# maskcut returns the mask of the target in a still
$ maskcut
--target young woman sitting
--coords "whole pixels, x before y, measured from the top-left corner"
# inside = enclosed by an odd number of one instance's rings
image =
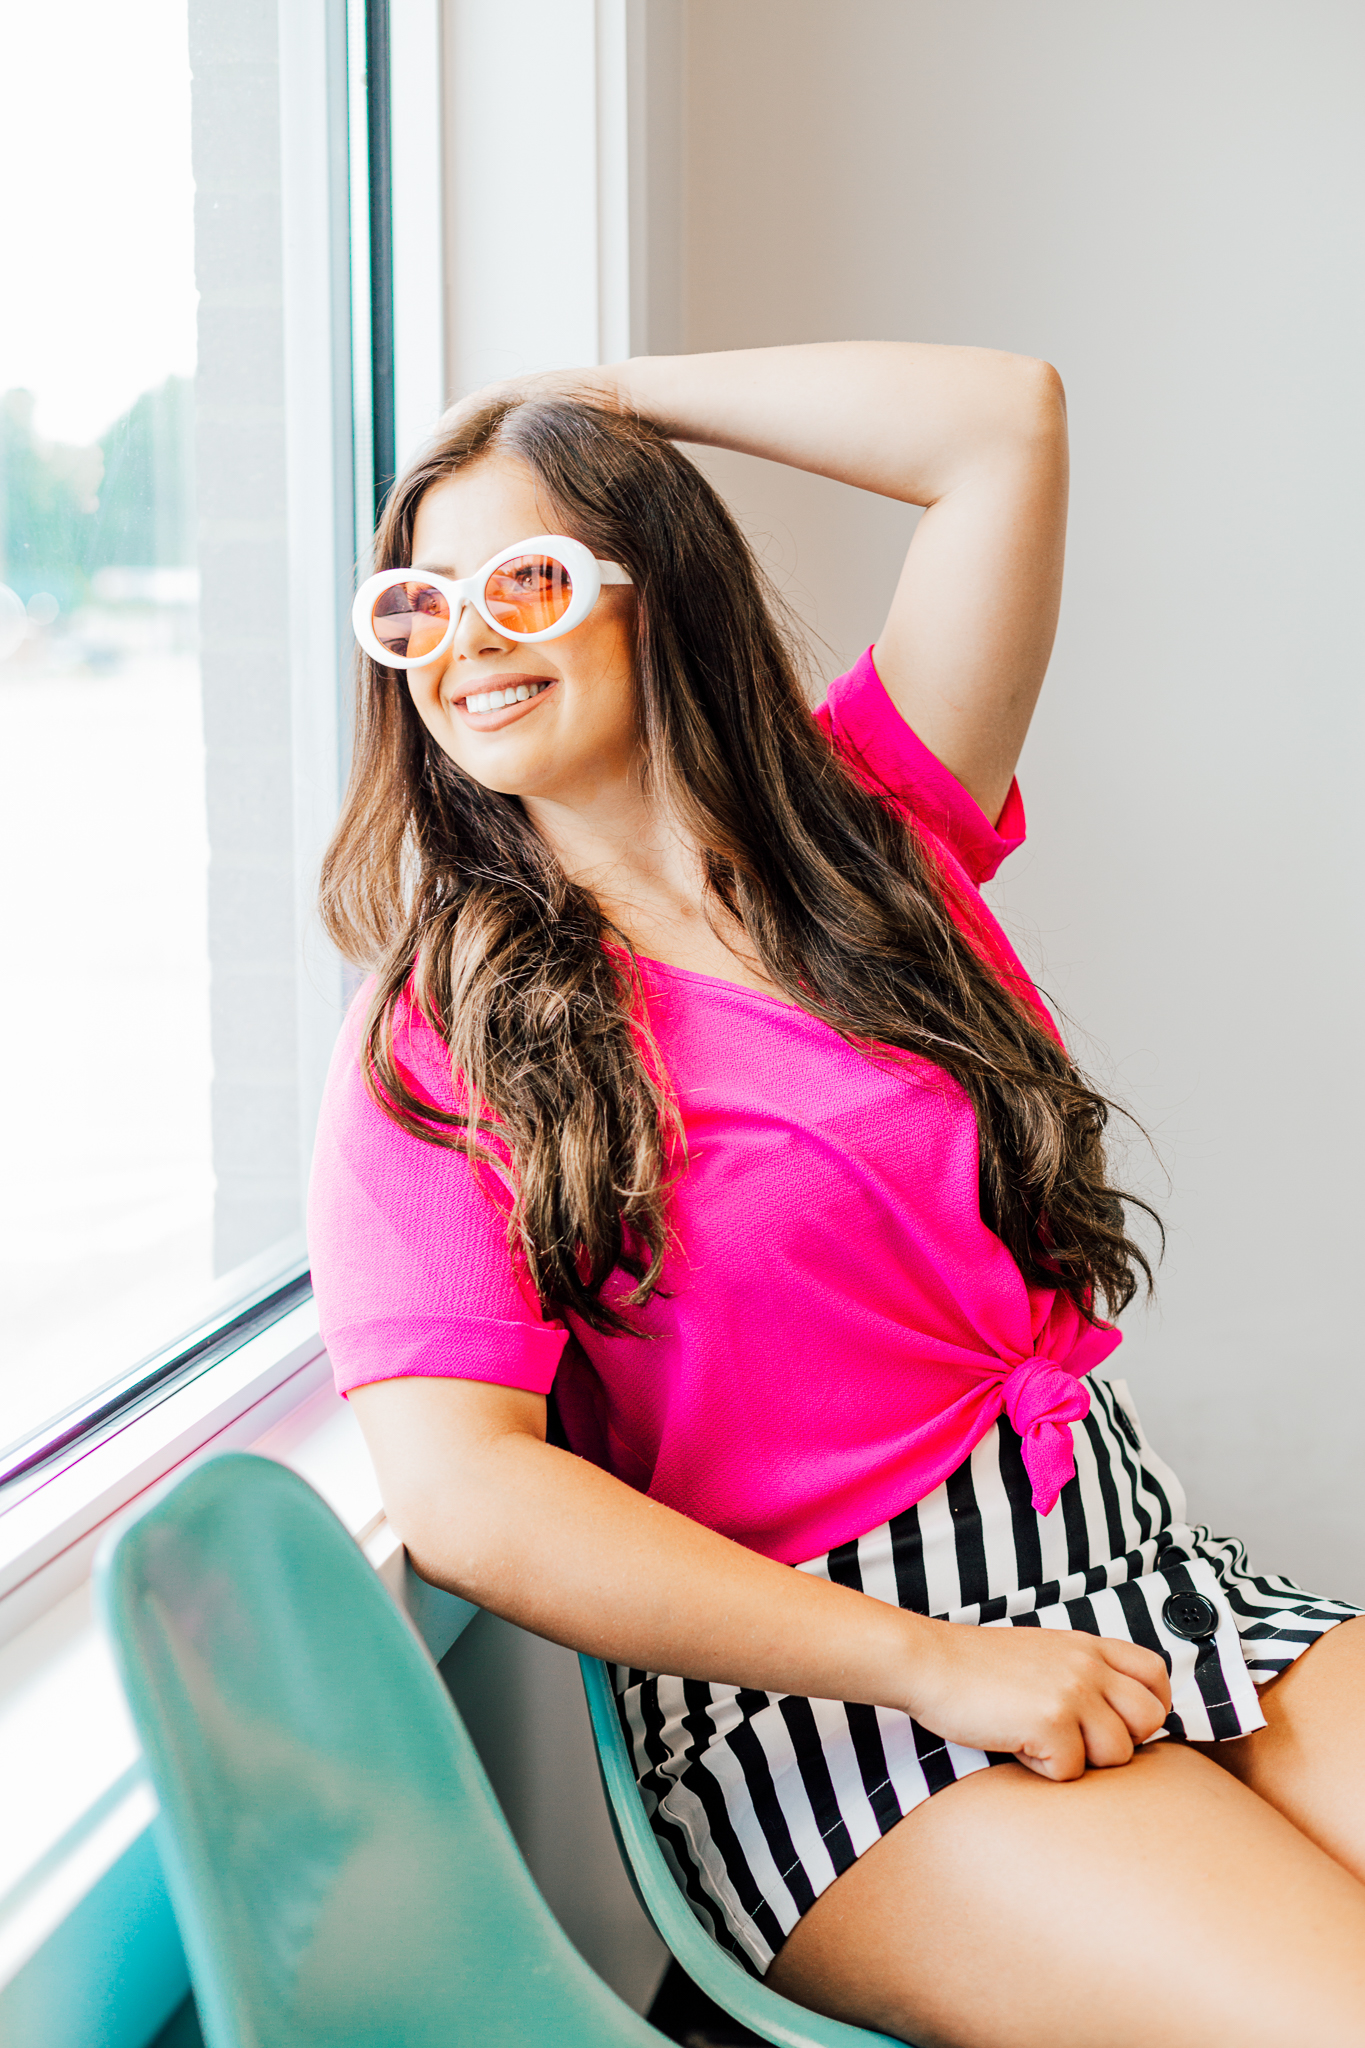
[[[1061,384],[1045,364],[972,348],[847,343],[634,362],[502,387],[461,406],[392,493],[355,615],[362,662],[352,782],[322,884],[329,931],[369,975],[338,1046],[319,1135],[311,1221],[314,1280],[334,1367],[371,1444],[390,1518],[423,1575],[544,1636],[609,1661],[647,1810],[679,1882],[711,1935],[796,2000],[923,2044],[1016,2048],[1365,2044],[1365,1633],[1358,1609],[1250,1571],[1241,1546],[1189,1520],[1181,1485],[1149,1444],[1113,1361],[1117,1317],[1151,1274],[1105,1163],[1106,1113],[978,891],[1025,833],[1013,771],[1052,649],[1062,576],[1068,446]],[[925,508],[878,641],[810,713],[794,648],[735,523],[676,440],[743,449]]]

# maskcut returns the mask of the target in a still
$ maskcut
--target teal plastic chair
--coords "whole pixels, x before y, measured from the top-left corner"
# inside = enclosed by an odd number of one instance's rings
[[[355,1543],[309,1485],[275,1461],[231,1452],[201,1463],[107,1544],[97,1568],[97,1593],[161,1810],[156,1832],[208,2048],[565,2048],[655,2048],[664,2038],[602,1983],[563,1934],[533,1883],[446,1689]]]
[[[691,1979],[713,2002],[757,2036],[782,2048],[907,2048],[903,2041],[828,2018],[795,2004],[750,1975],[739,1962],[710,1937],[693,1914],[670,1870],[648,1820],[636,1782],[605,1664],[593,1657],[579,1656],[601,1776],[620,1853],[640,1903],[674,1958]]]

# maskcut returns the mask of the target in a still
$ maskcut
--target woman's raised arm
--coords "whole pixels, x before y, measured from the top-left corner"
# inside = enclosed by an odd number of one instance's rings
[[[1036,359],[978,348],[884,342],[841,342],[698,355],[638,358],[614,365],[518,380],[507,389],[599,393],[637,411],[679,440],[734,449],[812,471],[925,509],[874,652],[878,671],[895,704],[926,744],[970,791],[993,822],[1002,807],[1050,657],[1062,583],[1068,468],[1065,398],[1057,372]]]

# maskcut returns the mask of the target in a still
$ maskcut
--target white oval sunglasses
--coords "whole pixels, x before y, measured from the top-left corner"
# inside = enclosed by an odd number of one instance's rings
[[[502,636],[517,642],[545,641],[567,633],[587,618],[604,585],[630,585],[633,579],[620,564],[598,560],[585,545],[567,536],[543,535],[522,541],[496,555],[471,577],[456,580],[402,566],[378,572],[363,583],[353,600],[352,623],[358,643],[380,664],[401,670],[436,661],[449,648],[465,605],[472,604],[489,626]]]

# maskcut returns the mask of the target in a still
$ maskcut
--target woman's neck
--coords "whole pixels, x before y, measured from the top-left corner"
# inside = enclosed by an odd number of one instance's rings
[[[536,798],[523,799],[528,814],[575,884],[593,893],[605,916],[642,956],[776,995],[782,994],[763,974],[741,927],[707,894],[701,848],[675,817],[648,790],[637,786],[611,794],[611,801],[573,805]]]

